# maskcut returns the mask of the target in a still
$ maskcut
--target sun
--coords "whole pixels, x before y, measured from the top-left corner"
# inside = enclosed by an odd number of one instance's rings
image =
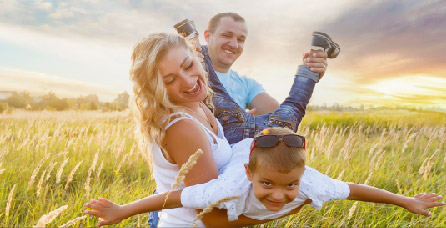
[[[366,88],[373,90],[378,98],[382,98],[381,102],[389,104],[390,103],[397,103],[409,106],[445,106],[446,100],[446,78],[441,78],[424,75],[411,75],[402,77],[384,80],[382,80],[376,83],[366,86]]]

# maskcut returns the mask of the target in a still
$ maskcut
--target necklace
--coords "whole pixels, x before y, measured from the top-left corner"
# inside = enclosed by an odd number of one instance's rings
[[[192,112],[196,115],[204,120],[210,125],[213,130],[214,128],[214,127],[210,120],[206,117],[208,116],[203,116],[197,112],[186,106],[183,106]],[[200,106],[201,109],[201,103],[199,104]]]

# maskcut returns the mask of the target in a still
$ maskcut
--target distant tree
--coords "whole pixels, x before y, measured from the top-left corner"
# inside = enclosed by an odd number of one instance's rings
[[[98,107],[95,102],[90,102],[89,105],[89,110],[97,110],[98,108]]]
[[[107,112],[110,111],[117,111],[118,109],[117,104],[109,102],[107,102],[103,104],[102,110]]]
[[[41,106],[42,107],[46,109],[55,110],[60,111],[68,109],[69,105],[66,99],[59,99],[54,92],[48,92],[48,94],[47,94],[42,97]]]
[[[29,104],[33,104],[33,99],[27,91],[21,92],[23,93],[13,92],[7,99],[6,97],[6,102],[11,106],[15,108],[24,108]]]
[[[96,110],[100,105],[101,107],[101,103],[99,100],[98,96],[95,94],[90,94],[86,96],[81,96],[78,98],[77,99],[77,107],[82,110]]]
[[[125,92],[118,94],[117,99],[116,97],[113,101],[113,103],[117,105],[118,109],[121,110],[128,108],[129,99],[129,95],[125,90]]]

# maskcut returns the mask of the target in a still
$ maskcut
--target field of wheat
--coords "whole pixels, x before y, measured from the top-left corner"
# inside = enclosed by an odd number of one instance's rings
[[[0,227],[64,227],[95,226],[97,218],[85,216],[83,204],[93,198],[104,197],[118,203],[127,203],[151,194],[155,187],[147,163],[146,154],[139,150],[132,116],[127,112],[104,113],[96,112],[16,112],[0,115]],[[446,145],[446,115],[441,113],[391,112],[366,112],[356,113],[325,113],[315,112],[307,114],[299,130],[307,139],[308,164],[328,175],[349,182],[364,183],[396,193],[412,196],[417,193],[430,192],[446,194]],[[399,207],[361,202],[357,203],[345,200],[326,203],[322,210],[316,211],[307,206],[298,214],[268,223],[265,227],[287,226],[324,227],[446,227],[446,207],[432,209],[433,217],[414,215]],[[118,227],[140,226],[147,227],[147,213],[123,221]]]

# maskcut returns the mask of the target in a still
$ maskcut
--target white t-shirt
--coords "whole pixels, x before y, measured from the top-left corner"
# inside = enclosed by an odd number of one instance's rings
[[[324,202],[340,199],[346,199],[350,193],[349,186],[345,182],[333,179],[305,165],[305,170],[300,181],[298,196],[291,202],[285,205],[281,210],[276,212],[270,211],[254,196],[253,191],[252,184],[247,178],[243,164],[247,164],[249,160],[250,146],[253,140],[251,137],[233,145],[233,156],[228,164],[218,178],[203,184],[195,185],[184,188],[181,197],[181,202],[183,207],[199,209],[205,208],[210,204],[226,197],[237,196],[241,198],[220,204],[218,208],[227,210],[229,221],[237,220],[238,216],[242,214],[250,218],[260,220],[278,218],[288,213],[293,209],[298,207],[304,203],[306,199],[312,199],[311,207],[319,210]]]

